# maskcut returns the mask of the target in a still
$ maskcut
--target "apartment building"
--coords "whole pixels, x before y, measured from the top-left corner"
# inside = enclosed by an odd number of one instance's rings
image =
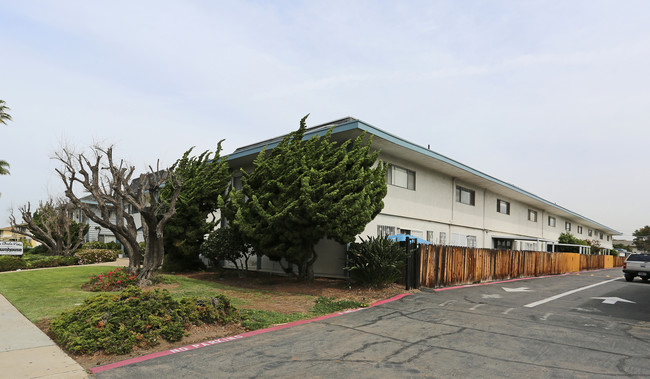
[[[564,232],[569,232],[579,238],[598,241],[603,248],[612,249],[613,237],[622,234],[614,229],[496,178],[476,170],[461,163],[354,118],[350,117],[306,129],[305,138],[324,134],[332,127],[332,140],[342,141],[355,138],[364,132],[372,136],[372,149],[380,150],[380,159],[388,164],[387,180],[388,190],[383,210],[358,237],[399,234],[403,233],[415,235],[433,243],[473,247],[541,251],[556,251],[559,235]],[[317,274],[329,276],[344,276],[345,247],[333,241],[324,240],[317,247],[320,257],[314,268]],[[263,148],[272,149],[282,140],[283,136],[235,149],[228,159],[234,174],[233,183],[235,187],[239,186],[238,169],[252,170],[253,160]],[[263,259],[257,263],[258,269],[276,271],[281,270],[273,262]]]

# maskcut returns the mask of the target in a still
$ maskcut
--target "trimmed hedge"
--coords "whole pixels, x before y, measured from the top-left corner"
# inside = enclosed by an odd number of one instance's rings
[[[115,250],[101,249],[80,249],[73,255],[76,259],[78,264],[88,264],[104,262],[109,262],[114,261],[118,258],[118,254]]]
[[[50,330],[58,344],[75,354],[92,354],[100,350],[113,354],[125,354],[131,352],[134,346],[145,348],[158,345],[160,337],[171,342],[180,340],[185,334],[190,325],[200,325],[204,323],[215,323],[226,324],[240,321],[239,314],[224,294],[209,298],[184,298],[179,301],[173,299],[167,290],[142,291],[139,287],[131,286],[118,294],[102,294],[86,299],[82,305],[64,312],[51,321]]]
[[[121,244],[117,242],[107,242],[107,243],[99,241],[89,241],[91,242],[87,242],[82,245],[82,249],[100,249],[117,250],[121,251]]]
[[[72,256],[48,256],[35,259],[32,259],[26,262],[26,268],[37,268],[50,267],[69,266],[77,264],[77,259]]]
[[[0,256],[0,271],[10,271],[27,268],[26,262],[19,257],[3,255],[4,256]]]

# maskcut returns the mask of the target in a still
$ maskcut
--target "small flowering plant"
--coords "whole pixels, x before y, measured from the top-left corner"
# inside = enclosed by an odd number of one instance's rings
[[[102,291],[114,291],[121,290],[130,285],[136,285],[138,281],[136,276],[129,273],[126,267],[121,268],[116,268],[115,270],[103,273],[96,276],[91,276],[90,281],[83,286],[84,289],[95,292]]]

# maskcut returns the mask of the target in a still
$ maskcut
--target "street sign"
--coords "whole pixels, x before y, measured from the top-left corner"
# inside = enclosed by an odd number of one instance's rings
[[[12,241],[0,241],[0,255],[22,255],[23,253],[23,244],[22,242]]]

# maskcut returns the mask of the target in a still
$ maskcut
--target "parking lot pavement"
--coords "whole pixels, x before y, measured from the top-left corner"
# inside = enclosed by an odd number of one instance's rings
[[[620,268],[594,272],[524,280],[436,291],[428,290],[377,307],[230,342],[153,359],[98,373],[97,378],[169,378],[183,376],[198,378],[227,377],[446,377],[452,376],[541,378],[584,377],[592,378],[645,377],[650,370],[650,327],[647,298],[650,294],[650,284],[639,282],[627,283],[620,278]]]

